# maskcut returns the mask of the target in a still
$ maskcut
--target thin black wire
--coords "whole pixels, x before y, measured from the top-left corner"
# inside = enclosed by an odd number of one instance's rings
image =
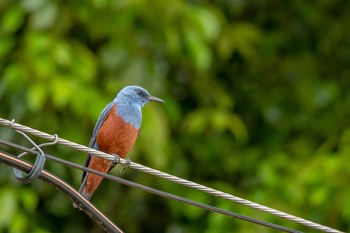
[[[52,155],[46,154],[45,155],[47,158],[53,161],[91,173],[97,174],[114,182],[117,182],[125,185],[143,190],[159,196],[176,200],[214,212],[222,214],[231,217],[250,222],[256,224],[276,229],[281,231],[295,233],[300,233],[300,231],[295,230],[271,223],[249,217],[229,211],[195,201],[182,197],[162,191],[146,186],[115,176],[97,171],[74,163],[69,161],[64,160]],[[17,144],[0,139],[0,144],[6,145],[15,148],[25,151],[29,153],[36,153],[36,151],[30,149]]]
[[[38,178],[51,185],[68,196],[69,199],[78,204],[82,211],[83,211],[100,226],[104,230],[109,233],[120,233],[124,232],[110,220],[106,216],[87,200],[82,196],[71,186],[53,174],[43,169],[38,177]],[[27,173],[33,169],[33,165],[11,154],[4,152],[0,150],[0,162],[3,162],[8,165]]]

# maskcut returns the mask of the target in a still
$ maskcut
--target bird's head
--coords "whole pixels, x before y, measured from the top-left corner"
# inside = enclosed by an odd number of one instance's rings
[[[118,94],[115,100],[121,103],[134,105],[135,104],[142,107],[147,103],[151,101],[158,102],[164,102],[163,100],[153,96],[148,93],[148,91],[141,87],[137,86],[128,86],[124,88],[118,93]]]

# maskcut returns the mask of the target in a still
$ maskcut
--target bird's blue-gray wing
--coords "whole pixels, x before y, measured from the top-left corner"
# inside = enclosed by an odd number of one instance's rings
[[[113,102],[111,102],[105,107],[101,113],[95,126],[93,131],[91,139],[89,145],[90,148],[98,149],[97,145],[96,144],[96,138],[99,131],[102,125],[106,119],[115,103]],[[86,158],[85,166],[88,167],[90,162],[91,156],[89,153]],[[86,173],[84,170],[82,177],[82,182],[83,182],[86,175]]]

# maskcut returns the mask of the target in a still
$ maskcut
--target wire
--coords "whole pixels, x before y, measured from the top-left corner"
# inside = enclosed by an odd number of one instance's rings
[[[218,197],[253,208],[254,209],[274,215],[300,224],[314,229],[326,232],[337,233],[341,231],[339,231],[323,225],[280,211],[256,203],[230,194],[219,191],[209,187],[168,174],[133,162],[128,161],[124,159],[120,159],[120,164],[129,164],[130,162],[130,167],[137,170],[186,186],[212,195]],[[115,160],[114,156],[93,149],[61,138],[57,138],[57,143],[64,145],[73,149],[104,158],[110,160]],[[55,136],[48,134],[14,122],[14,120],[10,121],[2,118],[0,118],[0,124],[11,127],[11,128],[32,134],[33,135],[52,141],[55,139]]]
[[[126,185],[130,187],[137,188],[150,193],[167,198],[173,199],[179,201],[198,207],[214,212],[253,223],[264,226],[276,229],[281,231],[295,233],[300,233],[300,231],[295,230],[274,224],[249,217],[232,212],[215,207],[198,202],[188,199],[172,194],[152,188],[130,181],[119,177],[108,174],[103,173],[77,164],[69,161],[64,160],[52,155],[46,154],[45,153],[45,157],[51,160],[59,163],[65,165],[85,171],[91,173],[97,174],[101,176],[114,182],[117,182]],[[31,153],[35,154],[37,151],[9,142],[0,139],[0,144],[1,144],[25,151],[27,153]]]
[[[22,131],[16,131],[19,133],[23,135],[36,149],[37,154],[35,163],[29,173],[25,175],[20,171],[14,168],[13,170],[14,174],[17,179],[18,180],[25,183],[28,183],[32,181],[37,178],[40,174],[42,169],[43,169],[46,159],[44,153],[38,145]],[[21,154],[16,157],[21,157],[28,153],[26,152],[25,152]],[[48,144],[52,144],[56,143],[57,140],[53,141],[55,142],[45,143]]]
[[[122,233],[123,231],[118,227],[93,205],[82,196],[72,187],[68,184],[53,174],[45,170],[42,170],[38,178],[49,184],[54,187],[68,196],[68,198],[77,203],[81,209],[101,227],[107,232],[114,233]],[[33,169],[33,165],[26,162],[21,159],[0,150],[0,160],[8,165],[13,167],[19,169],[24,172],[29,172]]]

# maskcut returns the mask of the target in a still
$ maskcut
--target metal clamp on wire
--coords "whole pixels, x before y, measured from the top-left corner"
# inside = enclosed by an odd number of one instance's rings
[[[56,144],[57,142],[58,137],[55,133],[55,137],[53,142],[45,143],[38,145],[32,140],[24,133],[21,131],[17,130],[15,131],[23,135],[34,147],[33,149],[35,149],[37,153],[36,159],[34,164],[33,167],[28,174],[23,174],[23,172],[19,170],[14,168],[13,171],[16,178],[20,181],[24,183],[28,183],[32,181],[37,178],[40,174],[44,166],[46,159],[45,155],[41,148],[42,146],[46,146]],[[29,152],[24,152],[17,156],[21,157],[27,154]],[[14,120],[11,120],[11,126],[14,122]]]
[[[13,169],[15,177],[20,181],[24,183],[28,183],[32,181],[37,178],[40,174],[44,166],[46,159],[44,154],[42,150],[41,149],[37,151],[37,156],[34,164],[33,167],[28,174],[24,175],[23,172],[17,169]],[[17,157],[21,157],[23,156],[23,152],[22,154]]]

